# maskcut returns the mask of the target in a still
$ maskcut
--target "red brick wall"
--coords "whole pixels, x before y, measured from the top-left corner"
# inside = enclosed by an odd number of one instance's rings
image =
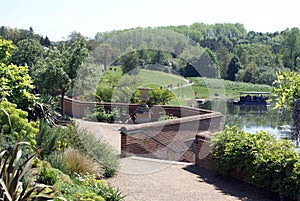
[[[190,162],[194,163],[195,155],[194,157],[195,149],[194,140],[197,133],[209,130],[214,132],[220,129],[220,125],[221,115],[211,113],[209,116],[208,114],[202,115],[198,115],[165,121],[142,124],[134,125],[126,125],[121,128],[122,137],[121,146],[123,156],[134,154],[139,156],[170,160]],[[211,122],[218,125],[209,126]]]
[[[211,152],[210,154],[211,149],[210,142],[210,138],[209,134],[205,133],[201,133],[197,135],[196,134],[195,143],[195,164],[200,167],[210,170],[214,169],[214,168],[211,162]]]
[[[193,141],[199,132],[207,131],[214,132],[220,130],[220,123],[222,116],[220,113],[195,108],[176,106],[156,106],[151,107],[152,115],[152,122],[149,123],[125,125],[121,129],[121,151],[123,156],[131,155],[132,154],[146,157],[189,162],[195,162],[195,147]],[[86,102],[77,101],[66,97],[64,101],[65,114],[66,113],[77,118],[82,118],[86,110],[88,109],[92,110],[96,104],[104,106],[107,110],[111,110],[116,107],[121,108],[125,108],[129,112],[134,112],[138,105],[136,104],[108,103]],[[168,115],[172,115],[178,117],[177,119],[157,122],[159,115],[163,111]]]

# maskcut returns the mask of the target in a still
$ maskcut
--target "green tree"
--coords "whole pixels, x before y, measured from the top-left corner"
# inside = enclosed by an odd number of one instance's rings
[[[299,140],[300,122],[300,78],[299,73],[286,71],[287,72],[278,72],[277,75],[277,79],[275,82],[275,88],[274,86],[272,95],[275,97],[276,103],[274,110],[275,109],[279,109],[283,115],[282,118],[284,117],[284,112],[288,110],[292,110],[292,125],[291,130],[292,138]]]
[[[14,47],[12,43],[12,41],[10,41],[2,39],[2,37],[0,37],[0,63],[5,61],[11,56],[10,52],[13,48],[14,50]]]
[[[227,74],[228,66],[230,61],[231,55],[227,49],[223,46],[216,51],[216,56],[219,64],[220,72],[220,76],[222,79],[226,79],[227,78]]]
[[[138,56],[137,52],[136,51],[132,51],[122,56],[120,59],[122,63],[123,69],[122,68],[123,72],[124,73],[132,73],[132,71],[136,69],[139,63]]]
[[[250,63],[244,68],[246,69],[240,69],[239,71],[236,79],[240,81],[245,82],[256,83],[258,81],[259,75],[259,70],[256,64],[254,63]]]
[[[35,66],[33,74],[34,80],[39,90],[43,93],[48,93],[54,96],[60,94],[61,98],[61,115],[64,111],[63,103],[63,99],[67,91],[71,91],[73,89],[79,70],[82,66],[89,55],[86,45],[86,41],[80,34],[76,33],[72,33],[68,41],[61,45],[60,49],[50,49],[47,56],[45,60],[40,62]]]
[[[18,65],[24,66],[26,65],[30,67],[34,66],[38,61],[38,60],[42,59],[43,55],[43,48],[39,42],[39,41],[32,39],[25,39],[18,42],[17,47],[13,52],[11,58],[10,56],[10,60],[13,64]]]
[[[107,66],[111,64],[112,64],[112,62],[116,60],[120,52],[121,51],[117,48],[115,48],[108,43],[102,43],[97,47],[96,47],[92,54],[96,63],[98,64],[102,64],[104,66],[104,70],[106,73]]]
[[[296,60],[297,58],[300,54],[299,47],[300,49],[300,32],[298,28],[293,28],[290,30],[286,30],[283,35],[283,44],[282,54],[284,66],[291,69],[292,70],[297,70],[296,67],[297,67]]]
[[[229,63],[227,73],[227,79],[233,81],[237,80],[236,79],[236,75],[238,72],[240,68],[241,70],[241,65],[239,61],[239,58],[237,56],[233,56]]]

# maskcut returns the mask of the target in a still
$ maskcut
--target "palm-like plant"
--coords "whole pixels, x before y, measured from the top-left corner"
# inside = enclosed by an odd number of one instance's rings
[[[53,192],[50,186],[36,184],[36,185],[30,187],[29,182],[25,183],[22,183],[22,180],[29,169],[32,161],[36,156],[37,151],[30,143],[26,142],[17,142],[14,146],[1,150],[0,157],[0,201],[20,201],[35,200],[39,198],[43,198],[45,200],[54,199],[49,195]],[[24,159],[24,156],[22,159],[22,151],[21,146],[27,146],[31,148],[34,152],[34,153]],[[12,128],[12,126],[9,115],[6,111],[0,108],[0,110],[4,112],[8,119],[8,123],[10,128]],[[47,193],[43,193],[47,188]],[[64,200],[66,199],[60,198],[58,198]],[[1,141],[1,135],[0,138]]]
[[[0,154],[0,187],[1,185],[0,192],[0,200],[7,201],[17,201],[34,200],[35,198],[42,197],[48,199],[54,199],[48,194],[51,194],[51,191],[46,194],[40,194],[49,186],[43,185],[36,185],[32,187],[29,187],[29,183],[22,184],[21,180],[22,180],[25,174],[28,170],[30,166],[32,160],[37,154],[33,154],[23,162],[22,159],[22,151],[20,148],[21,145],[25,145],[30,146],[30,144],[26,142],[19,142],[12,148],[7,150],[3,150]]]

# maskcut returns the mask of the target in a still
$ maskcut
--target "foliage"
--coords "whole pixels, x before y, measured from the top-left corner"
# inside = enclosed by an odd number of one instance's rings
[[[241,65],[239,61],[239,58],[236,56],[234,56],[230,61],[228,67],[227,73],[228,77],[227,78],[228,80],[235,81],[236,79],[236,75],[241,67]]]
[[[277,80],[274,82],[275,86],[273,89],[273,91],[272,95],[276,97],[276,104],[274,109],[282,108],[283,109],[291,109],[295,100],[300,98],[300,76],[295,72],[291,72],[288,71],[284,72],[278,72],[277,75]]]
[[[58,100],[54,97],[48,94],[41,94],[41,95],[38,100],[38,102],[35,106],[35,114],[34,119],[38,119],[39,118],[44,120],[47,124],[51,126],[55,126],[56,124],[57,116],[58,118],[60,114],[57,112],[59,108],[58,107]]]
[[[30,167],[31,161],[35,156],[35,153],[29,157],[25,159],[22,158],[22,152],[19,146],[24,145],[29,146],[29,144],[24,142],[18,142],[14,147],[10,149],[4,150],[0,153],[1,170],[0,171],[0,182],[1,186],[0,191],[0,196],[2,200],[6,201],[10,201],[14,200],[15,201],[32,200],[37,198],[41,198],[47,200],[53,199],[51,195],[52,191],[43,194],[45,190],[50,187],[43,185],[36,185],[31,187],[28,183],[21,183],[22,180],[29,167]]]
[[[63,154],[63,162],[65,169],[69,175],[73,175],[76,173],[80,174],[83,173],[88,173],[97,175],[101,175],[101,169],[100,165],[90,158],[88,157],[90,156],[81,153],[77,150],[70,148],[68,148]]]
[[[136,51],[132,51],[130,52],[129,52],[121,57],[120,59],[122,63],[123,69],[123,73],[136,74],[134,73],[138,65],[138,56]]]
[[[49,163],[44,161],[42,167],[40,167],[37,173],[36,180],[37,182],[42,183],[48,185],[54,185],[58,180],[58,175],[57,170],[51,167]]]
[[[40,121],[40,126],[39,131],[36,136],[36,140],[37,142],[36,146],[39,150],[39,156],[43,159],[50,155],[52,153],[56,151],[65,150],[67,146],[67,137],[65,133],[66,132],[64,128],[56,127],[51,127],[43,120]]]
[[[298,139],[299,137],[300,122],[299,115],[299,107],[300,107],[298,103],[300,99],[300,76],[295,72],[291,72],[288,71],[284,72],[278,72],[277,75],[277,79],[275,82],[275,86],[273,90],[272,95],[275,96],[276,104],[274,108],[275,109],[280,109],[282,115],[284,119],[284,114],[285,110],[289,110],[293,109],[292,121],[291,134],[293,139]]]
[[[178,117],[171,115],[173,114],[168,115],[168,114],[165,113],[167,112],[160,112],[159,115],[160,115],[158,119],[158,121],[162,121],[167,120],[175,119]]]
[[[114,122],[117,120],[120,120],[121,118],[120,110],[118,108],[114,108],[112,111],[108,111],[102,106],[95,106],[95,108],[93,112],[89,114],[90,113],[86,114],[86,118],[89,120],[97,120],[99,122],[113,123]]]
[[[106,144],[99,136],[97,137],[93,134],[89,133],[88,131],[71,126],[69,126],[65,129],[65,133],[67,137],[68,146],[75,149],[79,150],[80,153],[88,156],[98,163],[101,167],[102,171],[101,172],[107,177],[112,177],[117,171],[119,167],[118,157],[117,156],[109,145]],[[52,161],[56,162],[59,166],[63,160],[63,159],[59,157]]]
[[[11,103],[6,101],[2,101],[0,104],[0,117],[1,145],[2,148],[6,148],[18,141],[24,141],[29,142],[33,147],[36,143],[36,138],[35,140],[36,135],[38,132],[38,122],[28,121],[27,116],[28,118],[28,113],[19,109],[16,108],[16,104]]]
[[[42,45],[37,40],[28,38],[22,40],[17,43],[17,48],[12,52],[12,56],[10,58],[10,62],[16,65],[21,66],[29,66],[29,69],[33,66],[41,59],[42,59],[44,52]]]
[[[214,89],[237,90],[235,91],[271,91],[272,89],[272,87],[268,85],[253,84],[241,82],[235,82],[227,80],[216,79],[210,78],[206,78],[202,77],[204,78],[190,78],[193,80],[194,84],[194,86],[200,86],[209,88]]]
[[[96,63],[99,64],[103,64],[104,68],[104,72],[106,72],[107,66],[113,63],[116,59],[120,53],[120,51],[118,48],[114,48],[111,44],[107,43],[101,43],[100,45],[96,47],[92,53],[93,56]]]
[[[0,63],[4,62],[11,56],[10,51],[15,48],[14,47],[12,43],[12,41],[2,39],[1,35],[0,37]]]
[[[55,184],[54,187],[61,195],[65,197],[69,200],[71,201],[82,200],[87,200],[93,201],[91,200],[106,201],[119,201],[124,200],[124,197],[119,190],[115,190],[110,186],[106,184],[103,180],[99,180],[93,175],[86,173],[84,174],[76,174],[76,177],[72,180],[74,181],[65,182],[61,181]]]
[[[111,102],[112,98],[113,91],[112,87],[104,87],[99,85],[97,88],[96,95],[95,94],[96,98],[96,101],[103,102]]]
[[[218,171],[224,174],[234,173],[237,174],[244,174],[248,175],[248,179],[258,185],[274,191],[280,192],[280,193],[290,197],[294,197],[298,194],[300,187],[297,183],[300,176],[298,169],[299,161],[300,160],[299,155],[295,152],[295,148],[292,142],[287,140],[278,140],[266,132],[262,131],[258,132],[255,134],[248,134],[234,126],[230,128],[228,127],[224,130],[214,135],[212,142],[213,149],[212,150],[212,160]]]
[[[237,74],[236,79],[243,82],[257,83],[258,81],[258,70],[259,70],[256,64],[254,63],[250,63],[244,68],[246,69],[240,69]]]
[[[31,78],[28,74],[28,68],[24,66],[18,66],[11,64],[7,66],[5,64],[1,63],[0,64],[0,99],[6,99],[11,102],[17,104],[18,107],[24,110],[28,111],[33,110],[34,105],[36,101],[36,97],[32,94],[33,87]]]
[[[76,33],[72,33],[69,38],[69,40],[62,44],[59,48],[49,49],[46,59],[42,60],[36,64],[34,68],[32,73],[34,78],[34,81],[38,88],[42,93],[46,93],[55,96],[59,94],[61,95],[61,115],[64,111],[62,102],[64,96],[67,91],[73,88],[78,71],[81,67],[85,60],[89,54],[86,46],[86,42],[84,38]]]
[[[131,102],[131,99],[134,94],[134,93],[142,81],[141,80],[138,76],[134,75],[129,75],[127,74],[123,76],[122,77],[118,83],[118,84],[114,89],[112,98],[112,102],[116,102],[129,103]]]
[[[173,99],[175,98],[175,96],[172,92],[167,89],[161,88],[153,88],[149,93],[149,100],[147,102],[148,105],[165,105]]]

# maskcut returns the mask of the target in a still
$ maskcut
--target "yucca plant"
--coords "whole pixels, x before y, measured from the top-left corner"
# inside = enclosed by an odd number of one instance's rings
[[[40,197],[46,199],[54,199],[49,195],[53,192],[50,191],[45,194],[41,194],[45,189],[51,187],[44,185],[36,185],[32,187],[29,187],[29,183],[22,184],[21,180],[22,180],[25,174],[28,170],[30,166],[32,160],[37,154],[33,154],[24,161],[22,161],[22,151],[20,147],[21,145],[25,145],[30,146],[30,144],[26,142],[18,142],[14,147],[6,150],[3,150],[0,154],[0,168],[1,166],[0,175],[0,200],[7,201],[20,201],[33,200]]]
[[[49,195],[53,192],[49,186],[37,184],[33,186],[30,186],[29,182],[25,183],[22,183],[22,180],[27,172],[28,172],[32,161],[36,156],[38,152],[29,142],[16,142],[15,144],[4,149],[0,151],[0,201],[20,201],[35,200],[39,198],[45,200],[54,199]],[[26,146],[30,147],[34,154],[26,155],[26,157],[22,157],[22,146]],[[3,111],[8,120],[8,125],[12,131],[13,130],[9,115],[4,109],[0,108],[1,111]],[[57,199],[66,200],[63,198],[59,198]],[[2,143],[1,136],[0,137],[0,142]],[[1,130],[0,134],[2,134]]]

